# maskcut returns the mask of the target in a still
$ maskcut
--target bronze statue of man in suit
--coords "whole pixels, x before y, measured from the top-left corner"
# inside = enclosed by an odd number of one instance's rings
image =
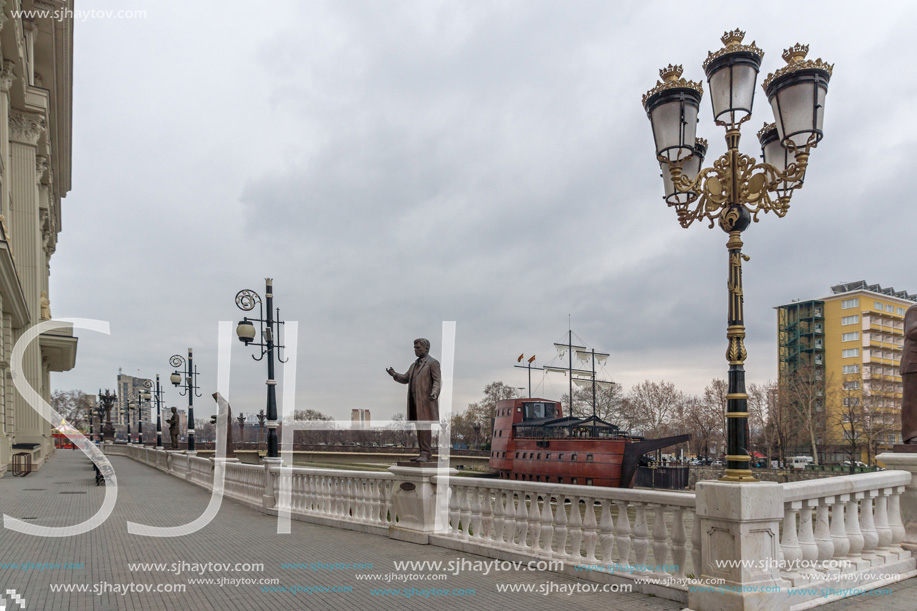
[[[420,338],[414,341],[414,351],[417,358],[405,374],[396,373],[392,367],[386,369],[387,373],[397,382],[408,385],[407,408],[407,419],[413,421],[422,420],[439,421],[438,398],[441,388],[440,362],[429,356],[430,342],[424,338]],[[418,430],[417,434],[419,450],[419,456],[411,460],[417,462],[427,462],[431,460],[431,450],[432,430]]]
[[[908,444],[917,444],[917,304],[907,310],[904,321],[904,337],[903,352],[900,367],[900,371],[903,382],[903,393],[901,413],[902,429],[902,442]]]

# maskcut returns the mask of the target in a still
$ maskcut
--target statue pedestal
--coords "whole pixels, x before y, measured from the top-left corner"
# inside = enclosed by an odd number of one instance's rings
[[[901,544],[903,548],[913,551],[917,550],[917,447],[912,444],[899,444],[894,446],[895,451],[891,453],[885,453],[878,455],[876,459],[886,465],[887,469],[901,470],[910,472],[912,476],[910,483],[905,486],[905,490],[900,497],[901,518],[905,528],[905,538]]]
[[[428,544],[430,534],[435,532],[436,520],[437,494],[430,478],[441,473],[435,462],[401,462],[388,469],[394,476],[392,495],[393,512],[399,521],[389,526],[389,538],[419,544]],[[447,473],[451,476],[458,474],[457,470],[449,469]],[[449,523],[447,517],[444,523]],[[444,507],[449,505],[445,502]]]

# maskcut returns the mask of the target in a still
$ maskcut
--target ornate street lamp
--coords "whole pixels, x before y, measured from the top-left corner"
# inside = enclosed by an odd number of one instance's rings
[[[284,324],[279,318],[279,307],[276,311],[277,319],[272,318],[274,314],[272,278],[265,278],[266,286],[265,292],[266,308],[263,306],[261,298],[255,291],[245,289],[238,292],[235,299],[237,307],[244,311],[250,311],[259,305],[259,319],[245,317],[237,325],[237,336],[246,346],[253,345],[261,348],[260,355],[252,357],[259,362],[267,355],[268,378],[266,382],[267,388],[267,397],[266,402],[268,435],[267,444],[267,458],[279,458],[277,432],[278,427],[274,371],[274,348],[278,348],[277,360],[282,363],[287,362],[279,355],[284,346],[275,343],[275,333],[279,338],[280,326]],[[255,342],[256,332],[254,322],[260,323],[260,342]],[[264,313],[265,308],[267,312],[266,319]]]
[[[187,362],[179,355],[174,355],[170,358],[169,363],[175,370],[170,376],[170,380],[175,387],[184,386],[184,391],[178,391],[181,396],[188,395],[187,451],[190,453],[195,451],[194,436],[194,425],[193,402],[194,396],[200,397],[203,395],[195,393],[199,388],[196,383],[199,373],[197,369],[193,364],[193,356],[192,349],[189,347]],[[186,365],[184,370],[178,369]],[[184,375],[184,384],[181,383]]]
[[[101,403],[100,410],[100,424],[103,413],[105,418],[105,424],[101,428],[100,440],[113,440],[115,435],[114,427],[111,421],[111,412],[117,400],[117,395],[110,392],[107,388],[104,395],[100,388],[99,393],[99,399]]]
[[[157,373],[155,387],[154,389],[152,380],[144,380],[143,385],[146,389],[144,399],[149,400],[155,397],[156,409],[156,449],[163,449],[162,442],[161,415],[162,395],[163,391],[160,385],[160,377]]]
[[[257,415],[259,426],[259,435],[258,446],[259,452],[263,441],[263,436],[266,417],[264,410],[262,408]]]
[[[700,83],[682,79],[682,67],[670,65],[660,71],[661,81],[643,96],[643,104],[652,125],[657,157],[662,168],[666,203],[675,208],[680,224],[687,229],[695,220],[706,219],[712,229],[715,220],[729,236],[727,359],[729,363],[727,406],[727,465],[723,481],[756,482],[750,469],[747,399],[744,368],[746,358],[742,279],[742,261],[750,259],[741,252],[741,234],[761,212],[774,212],[780,219],[787,214],[792,192],[802,186],[810,152],[821,139],[825,96],[833,67],[820,59],[806,61],[808,46],[796,44],[782,54],[787,64],[765,79],[763,86],[776,120],[758,133],[763,155],[763,163],[738,152],[741,125],[751,117],[756,79],[764,53],[752,43],[743,46],[744,31],[735,30],[722,35],[723,48],[709,54],[703,65],[709,85],[715,123],[725,128],[728,151],[707,168],[701,170],[707,142],[696,138],[697,109],[704,90]]]

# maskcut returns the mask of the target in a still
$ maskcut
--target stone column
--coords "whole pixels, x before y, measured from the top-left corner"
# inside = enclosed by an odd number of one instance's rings
[[[688,607],[700,610],[713,609],[725,611],[776,609],[786,607],[787,588],[790,584],[779,577],[779,529],[784,513],[782,487],[774,482],[739,483],[708,481],[696,485],[696,511],[700,527],[701,555],[700,579],[720,578],[725,580],[725,586],[712,586],[707,592],[689,592]],[[783,586],[780,592],[759,593],[762,587]],[[758,593],[742,592],[745,586],[757,587]],[[747,566],[724,566],[741,562]]]
[[[46,127],[46,120],[38,114],[12,111],[9,117],[10,149],[10,216],[8,220],[12,248],[29,311],[30,319],[34,322],[40,321],[40,293],[46,268],[44,258],[39,209],[39,183],[47,167],[38,159],[37,145]],[[16,392],[16,443],[44,443],[45,423],[38,413]],[[33,341],[27,349],[23,360],[24,378],[39,393],[42,388],[42,367],[39,341]],[[25,329],[15,329],[13,341],[17,341]]]

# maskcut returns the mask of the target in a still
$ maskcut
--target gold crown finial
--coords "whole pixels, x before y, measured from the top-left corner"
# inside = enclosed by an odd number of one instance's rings
[[[683,72],[683,65],[677,65],[669,64],[668,66],[659,70],[660,77],[662,78],[663,82],[672,82],[678,80],[681,76]]]
[[[745,32],[738,29],[733,30],[725,32],[721,38],[721,40],[725,46],[737,45],[741,43],[745,36]]]
[[[797,42],[797,44],[785,50],[782,55],[783,59],[789,64],[792,64],[800,62],[804,60],[809,50],[809,45],[803,45]]]

